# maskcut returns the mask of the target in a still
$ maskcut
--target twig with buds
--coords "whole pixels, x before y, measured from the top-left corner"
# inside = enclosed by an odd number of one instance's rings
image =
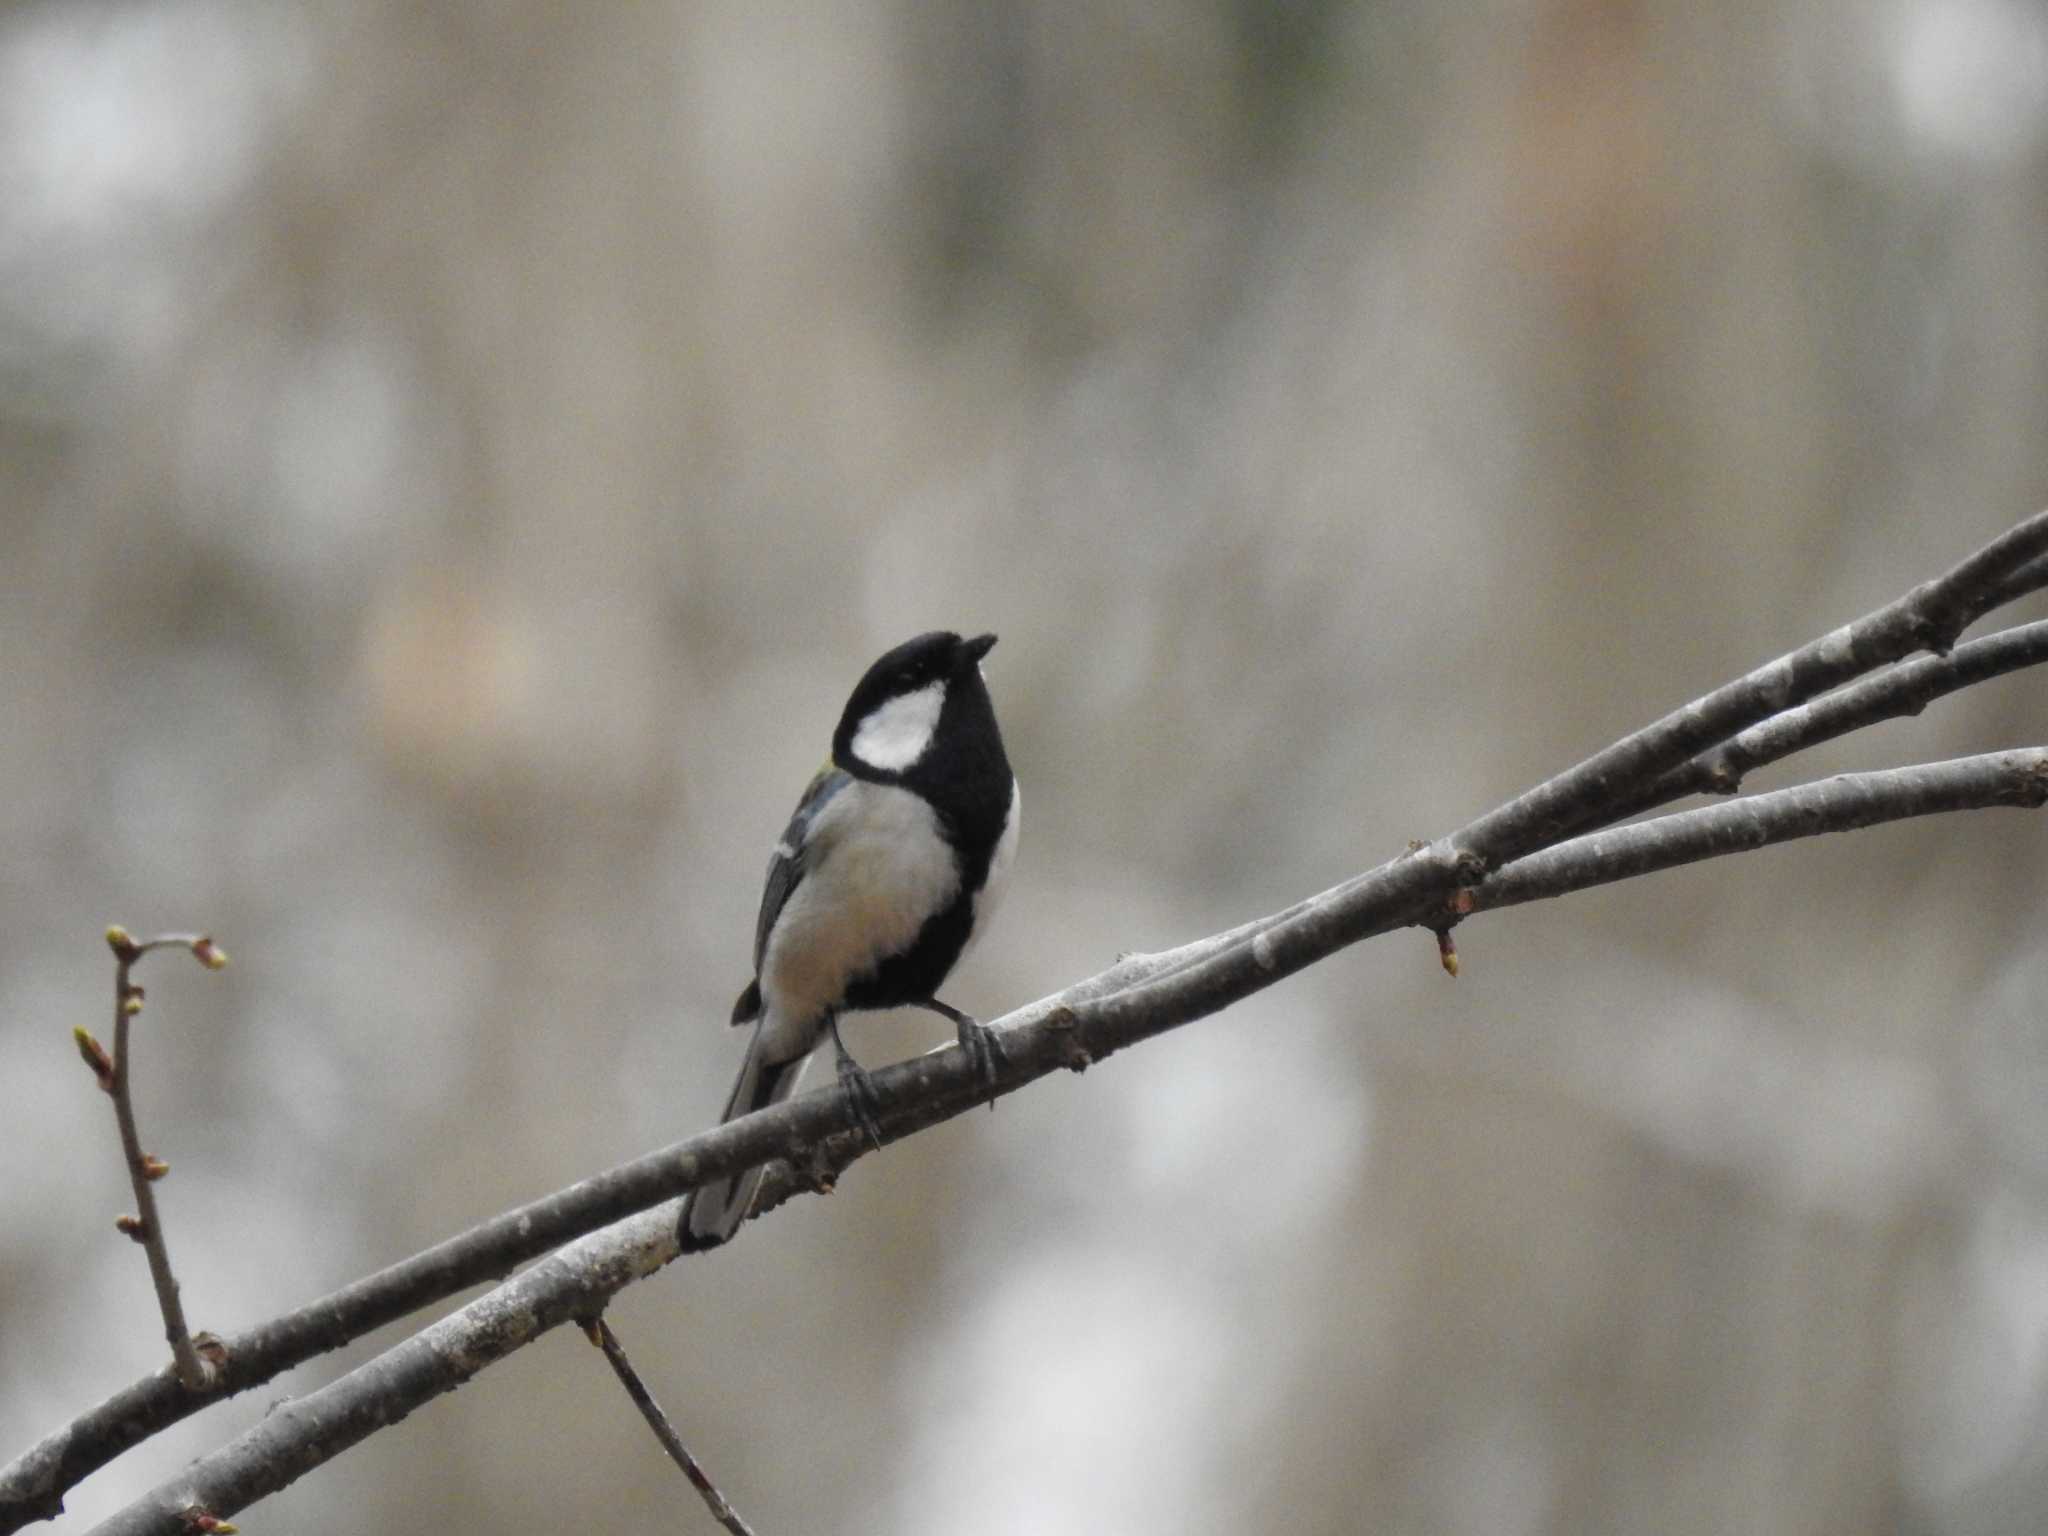
[[[170,1172],[169,1163],[143,1151],[132,1101],[130,1024],[143,1008],[145,991],[131,979],[134,967],[151,950],[169,947],[184,948],[209,969],[218,970],[227,964],[227,955],[205,934],[164,935],[140,942],[117,924],[108,928],[105,936],[116,961],[114,1028],[114,1047],[111,1054],[82,1027],[73,1033],[81,1054],[113,1101],[122,1144],[138,1212],[117,1218],[116,1228],[144,1246],[179,1381],[190,1391],[201,1391],[208,1385],[212,1368],[188,1330],[152,1186]]]

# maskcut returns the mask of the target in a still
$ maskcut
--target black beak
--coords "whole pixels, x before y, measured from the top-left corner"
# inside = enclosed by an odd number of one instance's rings
[[[997,635],[990,633],[962,642],[961,653],[967,663],[976,665],[993,648],[997,641]]]

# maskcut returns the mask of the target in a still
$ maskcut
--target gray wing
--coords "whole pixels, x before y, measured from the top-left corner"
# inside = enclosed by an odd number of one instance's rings
[[[827,763],[808,785],[770,860],[759,910],[754,953],[756,977],[735,1005],[733,1023],[748,1022],[759,1014],[758,973],[769,937],[782,910],[808,871],[812,851],[807,840],[811,824],[825,805],[852,782],[851,775]]]

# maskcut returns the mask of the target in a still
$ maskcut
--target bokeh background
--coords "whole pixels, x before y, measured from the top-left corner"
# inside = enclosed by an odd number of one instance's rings
[[[110,1010],[103,925],[213,928],[235,966],[151,961],[138,1095],[194,1324],[229,1331],[292,1307],[482,1217],[702,1127],[724,1100],[763,860],[853,681],[874,653],[927,626],[1000,631],[988,670],[1024,787],[1024,847],[1003,919],[948,992],[986,1017],[1103,967],[1279,906],[1455,825],[1685,698],[1904,591],[2048,499],[2048,12],[2030,0],[1427,3],[442,5],[15,3],[0,20],[0,1455],[155,1366],[162,1350],[109,1116],[68,1037]],[[1376,941],[1217,1018],[923,1136],[621,1300],[614,1318],[694,1447],[761,1532],[2023,1532],[2048,1511],[2048,991],[2041,822],[1998,811],[1786,848],[1471,923],[1454,985],[1421,935]],[[586,1344],[557,1334],[249,1513],[255,1531],[709,1529]],[[2040,680],[2016,677],[1815,755],[1799,775],[2048,740]],[[399,1336],[396,1330],[186,1424],[82,1485],[61,1528],[79,1530],[263,1413]],[[856,1048],[885,1061],[947,1037],[918,1015],[861,1021]]]

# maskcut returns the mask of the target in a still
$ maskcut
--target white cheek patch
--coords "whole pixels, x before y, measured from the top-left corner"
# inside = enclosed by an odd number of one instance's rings
[[[851,743],[852,754],[867,766],[884,771],[901,771],[918,762],[929,746],[945,702],[946,682],[938,681],[912,692],[892,699],[875,709],[861,723]]]

